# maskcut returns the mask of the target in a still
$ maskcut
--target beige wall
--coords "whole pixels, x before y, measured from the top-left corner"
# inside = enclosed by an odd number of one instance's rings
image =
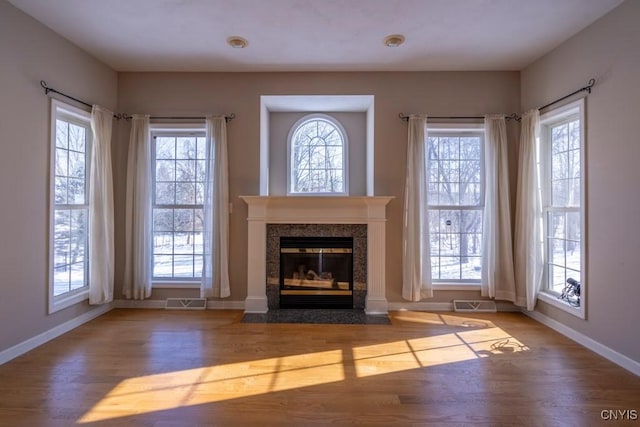
[[[638,128],[640,92],[640,1],[628,0],[609,14],[522,71],[522,110],[542,105],[582,86],[592,77],[596,79],[596,84],[586,102],[587,216],[587,236],[588,247],[586,273],[587,320],[581,320],[540,302],[537,310],[636,361],[640,361],[640,308],[639,262],[640,252],[640,191],[640,141]]]
[[[260,95],[375,95],[375,194],[396,196],[388,206],[387,238],[387,296],[390,301],[401,302],[401,212],[403,193],[407,132],[406,123],[398,119],[398,113],[426,113],[432,115],[482,115],[490,113],[510,113],[519,111],[520,101],[519,72],[427,72],[399,73],[119,73],[118,110],[130,113],[147,113],[153,115],[201,115],[205,113],[235,113],[237,117],[228,126],[230,177],[229,188],[233,211],[230,217],[230,253],[231,301],[243,301],[246,296],[247,235],[246,206],[237,196],[259,194],[259,153]],[[116,252],[122,255],[124,194],[123,177],[126,169],[127,123],[120,123],[122,137],[114,153],[118,189],[116,209]],[[170,291],[154,290],[152,298],[161,299],[167,296],[196,296],[197,290]],[[515,160],[518,126],[510,122],[511,156]],[[116,272],[116,297],[121,294],[122,261],[119,255]],[[451,293],[437,293],[434,301],[451,301]],[[476,297],[477,293],[461,294],[465,297]]]
[[[101,104],[108,108],[116,108],[117,84],[116,73],[50,30],[4,1],[0,0],[0,142],[3,152],[0,156],[0,193],[2,200],[0,215],[0,351],[8,348],[89,311],[90,307],[86,303],[78,304],[52,315],[47,315],[48,245],[49,126],[50,102],[38,82],[45,79],[49,85],[59,90],[68,92],[81,99]]]

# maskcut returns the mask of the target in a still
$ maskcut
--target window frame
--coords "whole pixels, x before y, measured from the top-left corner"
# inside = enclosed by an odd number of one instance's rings
[[[327,114],[315,113],[308,114],[298,119],[290,129],[287,139],[287,188],[286,196],[299,196],[303,197],[314,196],[349,196],[349,158],[348,154],[349,150],[348,137],[344,126],[334,117]],[[309,122],[316,120],[323,120],[332,124],[339,131],[342,141],[342,165],[343,183],[344,191],[340,192],[296,192],[292,191],[293,179],[292,181],[293,161],[293,137],[300,127]]]
[[[585,112],[584,97],[557,108],[548,111],[540,116],[540,133],[538,143],[538,153],[540,177],[542,226],[543,260],[543,271],[541,287],[538,296],[540,300],[582,319],[586,319],[587,260],[586,207],[586,153]],[[574,306],[560,299],[561,292],[549,288],[550,239],[549,234],[549,212],[577,212],[580,216],[580,306]],[[580,206],[553,206],[551,201],[552,171],[551,159],[552,155],[551,128],[571,121],[579,120],[580,138],[579,142],[580,162]]]
[[[91,127],[91,113],[52,98],[51,103],[49,146],[50,144],[49,175],[49,234],[48,297],[48,313],[51,314],[88,299],[89,295],[89,262],[90,254],[89,239],[90,227],[89,223],[90,217],[90,208],[89,193],[91,170],[91,155],[93,140],[93,133]],[[87,215],[87,230],[85,238],[84,271],[84,286],[55,296],[55,219],[57,210],[74,210],[76,209],[86,209]],[[86,135],[85,142],[85,175],[84,179],[85,203],[81,204],[71,204],[67,203],[58,205],[55,198],[57,135],[57,120],[63,120],[68,123],[74,124],[85,128]]]
[[[485,204],[485,185],[486,181],[485,164],[485,128],[484,123],[428,123],[425,144],[428,144],[428,138],[433,137],[445,137],[450,136],[462,137],[475,136],[480,138],[480,200],[479,205],[427,205],[427,212],[434,210],[480,210],[484,216]],[[434,279],[432,276],[432,285],[435,290],[476,290],[481,288],[481,284],[482,278],[477,279],[462,279],[458,280],[446,279]],[[428,150],[425,153],[428,163]],[[480,258],[481,266],[483,254],[481,253]],[[430,253],[430,261],[434,254]],[[429,233],[431,236],[431,229]]]
[[[151,145],[151,169],[152,177],[151,200],[151,215],[152,219],[151,234],[151,256],[152,288],[160,289],[167,288],[165,289],[177,288],[181,289],[200,288],[201,276],[192,278],[186,277],[157,277],[153,275],[155,254],[154,251],[154,236],[153,211],[156,209],[175,209],[185,205],[156,205],[156,137],[187,137],[206,138],[206,128],[204,123],[181,123],[177,124],[163,123],[153,123],[150,125]],[[198,205],[194,204],[192,209],[197,209]],[[204,202],[201,207],[204,208]]]

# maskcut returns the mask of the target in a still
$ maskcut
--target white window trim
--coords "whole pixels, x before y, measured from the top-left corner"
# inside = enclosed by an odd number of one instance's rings
[[[434,135],[437,136],[444,134],[466,135],[481,136],[481,189],[480,197],[481,201],[480,208],[484,216],[485,184],[484,139],[484,134],[485,128],[484,123],[427,123],[427,137]],[[466,291],[475,291],[481,289],[481,280],[462,279],[457,281],[449,279],[442,280],[432,279],[432,283],[434,290]],[[454,207],[459,210],[466,208],[477,208],[477,206],[461,206]]]
[[[173,136],[194,136],[199,137],[206,136],[206,128],[204,123],[152,123],[150,126],[150,135],[153,142],[154,137],[170,135]],[[197,277],[193,278],[177,277],[178,278],[160,277],[157,278],[152,276],[152,288],[157,289],[181,289],[200,288],[201,278]],[[152,200],[152,211],[154,207],[153,201],[155,196],[155,176],[152,180],[152,190],[151,194]],[[155,152],[152,152],[152,162],[151,169],[155,175]],[[155,147],[155,143],[152,142],[152,151]]]
[[[55,260],[54,237],[55,197],[55,170],[56,140],[56,121],[59,116],[70,118],[79,121],[84,125],[88,124],[90,131],[91,114],[88,112],[55,99],[51,99],[50,122],[50,135],[49,142],[50,146],[49,179],[49,257],[48,275],[48,314],[51,314],[83,301],[88,300],[89,296],[89,287],[88,283],[81,288],[55,296],[54,293],[54,276]],[[86,183],[89,184],[90,168],[90,157],[91,143],[86,148],[88,159],[86,166]],[[88,197],[88,185],[85,190]],[[91,250],[88,246],[87,251]],[[85,256],[89,257],[88,252]]]
[[[333,196],[349,196],[349,158],[348,154],[349,150],[348,137],[345,129],[341,123],[335,118],[327,114],[313,113],[302,117],[294,123],[289,132],[287,139],[287,180],[286,184],[287,191],[286,195],[294,197]],[[291,191],[292,151],[292,136],[302,123],[315,119],[322,119],[328,121],[334,125],[341,134],[343,141],[343,178],[344,192],[318,192],[304,193]]]
[[[579,209],[581,222],[580,261],[581,285],[580,306],[576,307],[559,298],[560,293],[547,289],[548,272],[547,267],[547,219],[546,210],[547,202],[544,197],[549,194],[549,190],[545,188],[543,192],[542,205],[544,250],[544,269],[542,286],[538,294],[538,299],[563,311],[582,319],[586,319],[587,291],[587,275],[588,267],[586,263],[587,253],[586,206],[586,181],[587,175],[586,164],[586,150],[585,145],[586,135],[584,98],[580,99],[544,113],[540,118],[540,156],[544,156],[544,161],[541,162],[541,175],[546,179],[542,182],[545,187],[549,185],[546,180],[550,163],[550,151],[547,146],[551,142],[545,137],[548,128],[554,124],[562,121],[571,116],[577,116],[580,121],[580,169],[581,173],[580,194],[580,205]]]

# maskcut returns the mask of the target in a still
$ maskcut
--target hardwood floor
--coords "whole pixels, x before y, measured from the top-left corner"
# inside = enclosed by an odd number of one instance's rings
[[[0,367],[0,426],[148,426],[152,427],[221,426],[311,426],[323,425],[400,426],[476,425],[495,426],[560,426],[639,425],[639,420],[622,420],[640,412],[640,378],[519,313],[472,314],[411,312],[390,312],[392,325],[240,324],[242,311],[176,311],[116,309]],[[601,412],[612,410],[618,421],[602,420]]]

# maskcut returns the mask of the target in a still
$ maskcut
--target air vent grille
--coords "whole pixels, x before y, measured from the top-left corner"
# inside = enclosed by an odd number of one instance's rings
[[[497,308],[494,301],[484,300],[454,300],[454,312],[496,312]]]
[[[172,310],[202,310],[206,309],[207,301],[205,298],[167,298],[165,306],[165,309]]]

